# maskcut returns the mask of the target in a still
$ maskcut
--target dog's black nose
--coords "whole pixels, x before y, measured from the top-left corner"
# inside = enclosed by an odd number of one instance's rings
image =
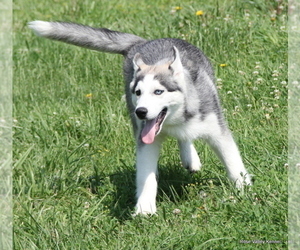
[[[148,110],[146,109],[148,108],[141,107],[139,108],[137,108],[135,112],[138,118],[141,119],[145,119],[147,115]]]

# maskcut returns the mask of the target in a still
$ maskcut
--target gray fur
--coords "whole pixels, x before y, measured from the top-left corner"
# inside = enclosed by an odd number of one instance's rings
[[[29,23],[29,27],[33,29],[38,35],[51,39],[68,43],[86,48],[105,52],[116,53],[125,55],[133,45],[146,41],[144,39],[134,35],[111,30],[104,28],[95,28],[79,24],[63,22],[47,22],[50,26],[46,33],[39,29],[39,24],[46,23],[41,21],[34,21]]]
[[[220,103],[215,84],[213,70],[209,61],[202,51],[185,41],[179,39],[167,38],[152,40],[146,40],[134,35],[110,30],[103,28],[94,28],[72,23],[34,21],[29,23],[29,27],[39,35],[47,38],[64,42],[87,48],[106,52],[122,54],[125,58],[123,68],[127,103],[137,141],[137,197],[136,214],[152,214],[156,212],[156,205],[155,200],[157,183],[155,178],[160,147],[164,137],[170,135],[177,138],[179,145],[182,164],[192,172],[199,170],[202,165],[193,144],[193,139],[202,138],[209,143],[227,169],[229,178],[240,188],[245,184],[251,186],[251,179],[244,166],[236,145],[222,115]]]
[[[190,105],[191,108],[186,110],[185,115],[187,119],[194,114],[200,111],[203,115],[202,117],[211,112],[216,112],[219,118],[220,124],[224,125],[224,121],[220,107],[219,99],[216,90],[211,86],[207,86],[206,81],[203,81],[201,71],[205,72],[210,77],[213,82],[214,80],[214,76],[212,67],[209,61],[202,51],[185,41],[179,39],[165,38],[161,39],[153,40],[138,44],[130,48],[124,63],[124,73],[125,83],[129,84],[133,78],[134,70],[133,72],[132,59],[136,53],[140,53],[142,56],[145,63],[149,65],[154,65],[162,61],[172,60],[174,56],[173,47],[176,46],[179,50],[183,66],[188,69],[193,85],[190,86],[190,93],[197,93],[197,98],[198,102]],[[129,108],[130,114],[133,114],[135,107],[131,105],[131,96],[127,93]],[[125,87],[128,92],[130,87]],[[194,101],[196,99],[190,98]],[[157,77],[162,77],[158,75]]]
[[[134,127],[136,127],[135,122],[135,117],[134,112],[135,108],[131,103],[131,95],[129,85],[133,78],[134,72],[132,62],[134,56],[139,52],[147,65],[155,65],[164,62],[173,60],[174,56],[173,46],[177,47],[179,51],[183,66],[188,70],[193,83],[198,85],[190,86],[190,93],[198,92],[199,102],[192,105],[187,105],[187,107],[191,106],[192,110],[188,108],[185,113],[186,119],[199,111],[204,115],[201,117],[205,118],[206,114],[212,112],[216,112],[219,118],[220,124],[224,123],[220,109],[219,99],[215,90],[212,91],[212,86],[206,86],[206,81],[203,81],[201,71],[205,72],[214,82],[214,77],[213,70],[209,61],[202,51],[185,41],[178,39],[166,38],[148,41],[135,35],[114,31],[104,28],[95,28],[79,24],[63,22],[52,22],[34,21],[29,23],[29,27],[34,30],[36,34],[50,39],[64,42],[90,49],[106,52],[121,54],[125,56],[124,67],[124,75],[126,86],[126,95],[129,112],[131,114]],[[39,29],[39,25],[44,23],[50,26],[46,33]],[[176,86],[169,86],[170,91],[177,89]],[[162,75],[157,75],[157,78],[162,78]],[[162,85],[166,82],[162,80]]]

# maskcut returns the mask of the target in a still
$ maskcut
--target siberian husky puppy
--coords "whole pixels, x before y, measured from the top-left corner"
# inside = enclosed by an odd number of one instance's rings
[[[94,28],[73,23],[34,21],[29,23],[29,27],[39,36],[72,44],[94,50],[120,54],[124,56],[124,74],[127,105],[130,113],[136,140],[136,181],[137,189],[136,193],[137,199],[135,214],[153,214],[157,212],[156,203],[157,185],[156,174],[160,148],[165,137],[170,136],[177,138],[180,151],[180,155],[183,166],[193,172],[200,170],[201,163],[193,143],[195,139],[202,138],[210,145],[225,166],[230,180],[234,182],[238,189],[245,185],[251,185],[251,178],[244,166],[237,146],[227,126],[222,113],[216,87],[214,83],[214,73],[209,61],[202,51],[185,41],[178,39],[167,38],[154,40],[146,40],[135,35],[110,30],[103,28]]]

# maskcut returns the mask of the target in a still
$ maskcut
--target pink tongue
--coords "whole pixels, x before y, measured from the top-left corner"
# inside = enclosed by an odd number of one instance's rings
[[[154,120],[147,120],[145,125],[141,133],[141,138],[144,144],[149,144],[153,143],[155,137],[156,129],[156,119],[152,119]]]

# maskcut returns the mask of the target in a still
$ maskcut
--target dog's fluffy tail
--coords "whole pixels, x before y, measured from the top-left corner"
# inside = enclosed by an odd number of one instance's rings
[[[137,36],[130,34],[114,31],[104,28],[94,28],[87,26],[77,24],[73,23],[59,22],[31,21],[28,25],[37,35],[51,39],[61,41],[75,45],[95,50],[126,55],[130,48],[134,45],[140,43],[145,42],[146,40]]]

